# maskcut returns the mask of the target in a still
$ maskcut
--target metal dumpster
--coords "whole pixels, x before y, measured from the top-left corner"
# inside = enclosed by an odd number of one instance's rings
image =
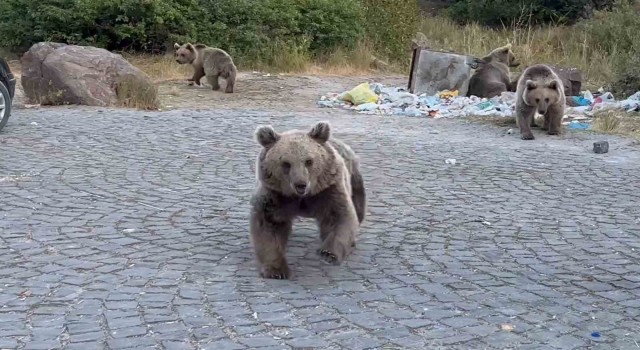
[[[409,80],[408,88],[411,93],[433,95],[442,90],[458,90],[460,96],[465,96],[467,92],[470,77],[473,69],[477,68],[477,59],[471,56],[449,52],[432,50],[418,46],[414,47]]]

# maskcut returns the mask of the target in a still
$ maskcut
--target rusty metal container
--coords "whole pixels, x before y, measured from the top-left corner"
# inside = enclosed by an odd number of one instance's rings
[[[413,53],[408,88],[411,93],[433,95],[443,90],[458,90],[460,96],[465,96],[467,92],[470,77],[473,69],[477,68],[477,59],[471,56],[449,52],[433,50],[418,46],[413,48]]]

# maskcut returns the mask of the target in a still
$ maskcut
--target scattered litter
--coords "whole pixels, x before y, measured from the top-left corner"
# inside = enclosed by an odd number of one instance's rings
[[[349,102],[355,105],[359,105],[367,103],[373,103],[378,101],[378,97],[375,92],[371,90],[368,83],[362,83],[351,90],[347,92],[342,96],[342,100]]]
[[[502,330],[505,331],[509,331],[509,332],[514,330],[515,328],[515,326],[507,324],[502,324],[501,327]]]
[[[457,159],[452,159],[452,158],[450,159],[446,159],[445,162],[447,164],[455,165],[457,161],[455,160]]]
[[[476,105],[477,108],[481,110],[485,110],[493,108],[494,104],[489,100],[486,100]]]
[[[438,94],[438,97],[442,99],[449,99],[457,97],[459,95],[458,90],[453,91],[445,90]]]
[[[377,109],[378,107],[378,105],[376,103],[372,102],[367,102],[369,103],[364,103],[356,107],[356,110],[361,111],[372,111]],[[328,101],[324,101],[322,102],[326,102]]]
[[[576,105],[581,106],[587,106],[591,105],[592,101],[590,100],[589,100],[583,96],[571,96],[572,99]]]
[[[32,291],[30,290],[24,290],[19,294],[19,298],[20,300],[24,300],[28,297],[32,295]]]
[[[597,154],[603,154],[608,152],[609,147],[609,143],[606,141],[597,141],[599,142],[594,142],[593,147],[593,152]]]
[[[584,130],[588,130],[591,129],[591,125],[590,123],[580,122],[576,120],[572,120],[568,125],[570,129]]]
[[[39,124],[36,122],[31,122],[30,125],[38,126],[37,125]]]
[[[318,102],[319,107],[350,109],[362,114],[393,115],[415,117],[440,118],[455,118],[471,116],[482,116],[513,117],[515,108],[515,92],[504,92],[499,96],[488,99],[474,96],[468,97],[459,95],[458,91],[445,90],[433,95],[422,94],[418,95],[413,94],[401,87],[388,87],[379,83],[363,83],[350,90],[342,93],[332,93],[324,95]],[[574,107],[567,106],[563,123],[573,129],[591,129],[587,124],[591,122],[594,112],[611,109],[617,109],[629,112],[640,111],[640,91],[623,100],[616,100],[612,93],[601,90],[593,93],[588,90],[581,92],[580,96],[568,96],[573,102]],[[574,121],[581,121],[574,125],[570,125]]]
[[[595,338],[600,338],[601,336],[602,335],[598,332],[593,332],[592,331],[591,336]]]
[[[488,221],[481,217],[475,220],[474,221],[474,222],[478,222],[481,223],[486,226],[490,226],[492,225],[491,222]]]
[[[132,233],[136,231],[136,230],[131,228],[129,229],[125,229],[124,228],[123,233]]]
[[[508,129],[506,133],[509,134],[513,134],[514,132],[514,130],[512,129]]]

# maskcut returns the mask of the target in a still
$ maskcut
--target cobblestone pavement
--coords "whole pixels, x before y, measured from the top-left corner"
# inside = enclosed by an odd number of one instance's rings
[[[526,142],[494,126],[456,121],[355,115],[325,110],[293,116],[225,110],[153,113],[68,108],[18,109],[0,137],[0,348],[13,349],[310,349],[568,349],[582,347],[602,349],[640,349],[640,150],[628,139],[580,134],[552,137],[537,133],[536,141]],[[311,220],[296,224],[288,258],[295,275],[291,281],[259,279],[248,237],[248,203],[254,182],[254,158],[258,148],[252,138],[256,125],[270,123],[278,129],[308,128],[319,120],[331,120],[336,134],[348,141],[361,156],[371,206],[357,248],[343,266],[324,265],[316,255],[317,234]],[[590,151],[593,140],[610,140],[610,153],[598,156]],[[445,164],[446,158],[456,158],[457,164]]]

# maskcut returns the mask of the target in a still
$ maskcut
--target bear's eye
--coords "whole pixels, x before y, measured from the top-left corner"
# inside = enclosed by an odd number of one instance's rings
[[[537,98],[535,99],[536,103],[539,103],[541,101],[539,100],[541,99]]]
[[[285,161],[285,162],[282,163],[282,168],[286,171],[287,171],[291,168],[291,164],[290,163]]]
[[[305,161],[305,165],[308,167],[312,166],[313,165],[313,161],[312,159],[308,159]]]

